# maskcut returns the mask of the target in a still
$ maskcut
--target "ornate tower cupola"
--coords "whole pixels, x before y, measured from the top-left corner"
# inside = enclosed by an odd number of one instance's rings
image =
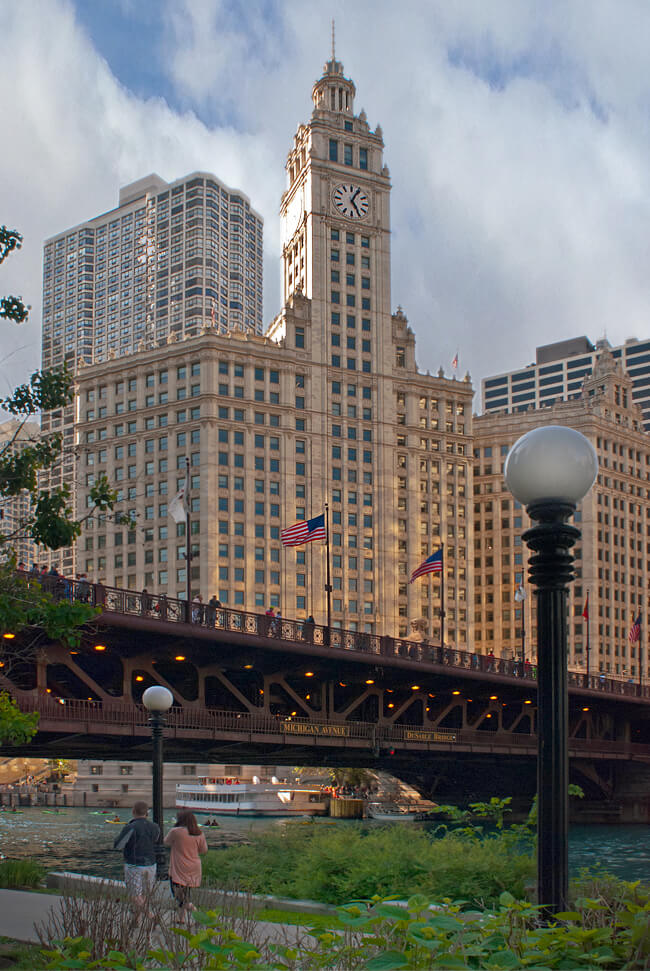
[[[343,64],[335,59],[334,25],[332,23],[332,58],[324,65],[323,76],[312,87],[312,98],[315,109],[327,110],[344,114],[352,117],[354,113],[354,98],[356,91],[353,81],[344,76]]]

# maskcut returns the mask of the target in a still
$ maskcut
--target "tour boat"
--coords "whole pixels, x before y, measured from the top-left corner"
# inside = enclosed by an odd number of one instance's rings
[[[195,814],[242,816],[284,816],[327,815],[329,799],[318,787],[299,786],[274,780],[261,782],[255,776],[253,782],[241,782],[236,779],[199,779],[193,784],[177,784],[176,789],[176,808],[190,810]]]

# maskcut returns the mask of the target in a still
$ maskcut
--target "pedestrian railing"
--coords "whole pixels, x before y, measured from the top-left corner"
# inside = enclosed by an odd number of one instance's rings
[[[506,746],[521,750],[536,750],[537,736],[532,733],[494,730],[486,725],[484,730],[456,729],[400,724],[380,724],[362,721],[333,721],[272,715],[265,712],[234,712],[226,710],[190,706],[172,708],[166,716],[166,735],[171,736],[185,732],[208,733],[214,737],[232,734],[251,736],[271,736],[279,740],[294,741],[299,737],[310,739],[321,738],[364,743],[375,751],[395,746],[430,745],[451,747],[489,748]],[[17,702],[22,710],[39,712],[42,721],[53,722],[62,727],[67,723],[72,731],[79,731],[79,722],[86,723],[86,732],[99,731],[110,734],[110,729],[120,727],[142,734],[146,732],[150,723],[149,713],[142,705],[56,698],[36,692],[17,693]],[[585,755],[597,754],[650,760],[650,745],[605,739],[570,737],[568,750]]]
[[[451,645],[435,646],[422,642],[330,627],[282,617],[274,617],[227,607],[193,602],[151,593],[108,587],[103,584],[48,575],[34,575],[20,572],[28,582],[37,582],[58,599],[76,600],[99,607],[105,612],[145,618],[152,622],[189,624],[204,629],[242,634],[270,639],[376,656],[379,661],[384,658],[397,658],[405,661],[424,662],[454,669],[518,679],[534,683],[537,676],[536,666],[531,663],[468,652]],[[650,686],[596,675],[569,671],[568,686],[633,698],[650,698]]]

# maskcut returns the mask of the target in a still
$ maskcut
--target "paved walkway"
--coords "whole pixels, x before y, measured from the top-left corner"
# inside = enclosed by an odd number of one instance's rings
[[[39,942],[34,926],[44,922],[51,908],[60,908],[64,899],[61,895],[23,891],[0,889],[0,936],[24,942]],[[304,936],[304,931],[296,926],[279,924],[262,921],[257,921],[258,933],[268,939],[279,942],[294,942],[299,938]]]

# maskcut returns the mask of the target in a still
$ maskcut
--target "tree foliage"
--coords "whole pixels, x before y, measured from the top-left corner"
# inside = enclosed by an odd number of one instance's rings
[[[71,647],[77,647],[81,640],[81,628],[99,613],[101,609],[66,597],[56,599],[50,591],[44,589],[38,579],[22,575],[15,568],[14,558],[0,565],[0,658],[5,674],[16,661],[34,658],[35,649],[45,639],[55,642],[61,641]],[[15,635],[7,639],[6,634]]]
[[[28,713],[22,712],[16,703],[6,691],[0,691],[0,745],[10,744],[14,745],[29,743],[37,730],[39,716],[38,712]]]

